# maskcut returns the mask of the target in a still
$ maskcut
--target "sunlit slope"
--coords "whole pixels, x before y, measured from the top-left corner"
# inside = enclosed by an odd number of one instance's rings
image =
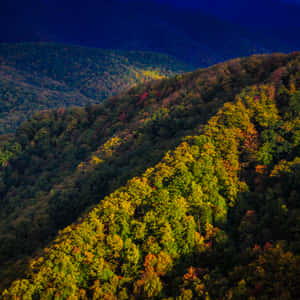
[[[283,269],[292,277],[285,277],[293,288],[289,295],[295,296],[297,276],[290,261],[298,261],[297,231],[298,205],[295,201],[298,192],[297,181],[297,165],[299,153],[299,54],[289,55],[256,56],[246,59],[236,60],[175,78],[139,86],[118,97],[111,98],[100,105],[84,109],[52,111],[37,115],[19,128],[16,135],[2,150],[2,191],[1,255],[3,263],[2,274],[4,282],[20,274],[6,273],[5,269],[13,271],[16,258],[25,258],[51,239],[56,230],[75,221],[82,214],[82,220],[64,230],[50,246],[40,254],[43,258],[34,260],[23,281],[16,281],[6,295],[29,295],[34,298],[59,298],[78,297],[123,299],[126,295],[138,298],[173,297],[186,294],[190,297],[204,297],[207,293],[214,299],[232,293],[246,295],[258,281],[261,286],[273,284],[271,277],[259,278],[252,267],[260,256],[267,260],[273,255],[280,255],[288,269]],[[276,276],[280,276],[280,267],[275,263],[272,267]],[[275,247],[276,240],[286,240],[285,244]],[[273,291],[264,289],[266,295],[273,298]],[[241,280],[245,281],[243,289],[238,287]],[[135,176],[126,186],[118,188]],[[279,289],[288,283],[281,281]]]
[[[246,297],[253,293],[254,299],[263,297],[293,299],[299,295],[297,267],[300,261],[300,256],[293,255],[300,250],[295,239],[298,235],[291,227],[299,225],[299,204],[297,200],[300,156],[299,149],[300,91],[296,85],[300,78],[294,76],[299,66],[293,65],[290,70],[280,69],[273,75],[274,81],[245,89],[233,103],[226,103],[197,135],[187,138],[173,151],[167,153],[162,161],[139,177],[134,178],[100,202],[80,223],[64,229],[41,257],[33,260],[25,279],[14,282],[9,291],[4,293],[6,299],[18,296],[45,299],[50,298],[71,299],[109,299],[182,297],[217,298]],[[248,266],[241,265],[243,255],[250,261]],[[225,265],[220,266],[221,261],[226,261]],[[273,224],[274,217],[279,224]]]

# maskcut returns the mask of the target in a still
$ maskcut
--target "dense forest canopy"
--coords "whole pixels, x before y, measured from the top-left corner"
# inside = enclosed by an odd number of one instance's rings
[[[0,143],[0,246],[2,299],[297,299],[300,295],[300,229],[299,184],[300,167],[300,53],[256,56],[233,60],[203,70],[139,85],[118,96],[109,98],[101,104],[84,108],[58,109],[36,114],[18,128],[15,135],[4,137]]]
[[[167,77],[189,71],[191,67],[168,55],[146,52],[105,50],[60,44],[42,43],[21,43],[19,44],[0,44],[0,134],[14,132],[16,128],[36,111],[60,107],[79,106],[99,103],[109,96],[117,94],[128,89],[136,84],[156,79]]]

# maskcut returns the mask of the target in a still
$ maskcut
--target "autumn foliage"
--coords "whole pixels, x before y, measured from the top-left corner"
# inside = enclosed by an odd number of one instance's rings
[[[5,233],[0,231],[3,243],[15,251],[11,256],[36,254],[22,274],[3,289],[2,299],[296,299],[300,297],[299,282],[300,247],[299,243],[300,115],[300,56],[273,55],[239,60],[174,78],[137,87],[118,97],[111,98],[101,106],[66,111],[63,116],[53,112],[37,116],[21,126],[16,135],[0,146],[6,163],[1,167],[0,188],[4,219],[9,225]],[[61,229],[44,250],[38,253],[28,247],[30,241],[43,246],[42,230],[54,234],[52,227]],[[20,249],[19,241],[6,235],[16,231],[29,249]],[[33,184],[30,177],[34,172],[39,174],[39,180]],[[32,218],[31,229],[37,224],[35,233],[25,227]],[[10,256],[1,248],[1,261]],[[13,206],[17,203],[24,205],[19,210]],[[126,121],[119,118],[126,110]],[[147,104],[137,105],[142,98]],[[290,92],[291,80],[295,88]],[[44,185],[49,182],[48,191]]]

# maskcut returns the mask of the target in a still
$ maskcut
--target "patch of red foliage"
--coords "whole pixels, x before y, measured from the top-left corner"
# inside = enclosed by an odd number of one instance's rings
[[[272,244],[270,242],[266,242],[266,244],[264,246],[264,251],[268,250],[272,248]]]
[[[139,105],[147,98],[148,94],[146,91],[141,97],[137,104]]]
[[[122,113],[121,113],[120,117],[119,117],[121,121],[124,121],[126,118],[126,113],[124,112]]]

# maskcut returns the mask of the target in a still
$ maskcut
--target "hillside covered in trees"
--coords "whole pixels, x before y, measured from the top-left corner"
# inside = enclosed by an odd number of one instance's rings
[[[191,69],[187,65],[170,56],[156,53],[131,51],[122,51],[104,50],[60,44],[40,43],[26,43],[22,44],[0,44],[0,133],[13,132],[19,125],[36,111],[60,107],[77,106],[99,103],[106,98],[126,90],[138,83],[175,75]]]
[[[202,70],[137,86],[119,96],[109,98],[101,104],[82,108],[60,109],[38,113],[20,126],[14,136],[1,138],[0,209],[0,254],[2,299],[297,299],[300,295],[300,205],[299,201],[300,145],[300,53],[294,53],[289,55],[275,54],[233,60]]]

